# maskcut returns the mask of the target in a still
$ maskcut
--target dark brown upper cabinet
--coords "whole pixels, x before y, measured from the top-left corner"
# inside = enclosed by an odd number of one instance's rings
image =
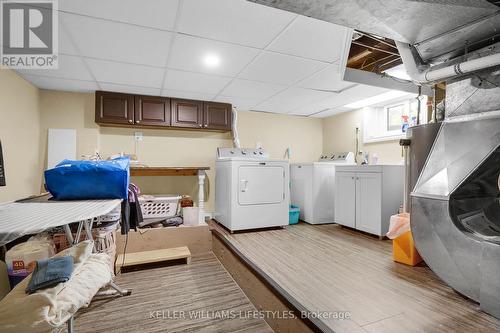
[[[145,96],[135,96],[135,111],[134,124],[141,126],[162,126],[167,127],[171,125],[170,99],[165,97]]]
[[[102,91],[96,91],[96,104],[95,119],[96,123],[106,126],[131,127],[138,128],[178,128],[223,131],[231,131],[232,113],[232,104],[164,97],[128,94]]]
[[[203,128],[203,102],[201,101],[180,99],[171,99],[171,125],[175,127],[194,128]]]
[[[203,127],[207,129],[222,130],[231,130],[232,115],[231,104],[212,102],[203,102]]]
[[[134,124],[134,96],[129,94],[97,91],[96,94],[96,102],[95,117],[97,123],[124,124]]]

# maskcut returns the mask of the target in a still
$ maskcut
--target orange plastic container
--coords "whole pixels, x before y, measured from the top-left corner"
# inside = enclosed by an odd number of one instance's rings
[[[407,231],[407,232],[398,237],[393,240],[393,260],[397,262],[412,266],[414,266],[423,261],[417,250],[414,245],[413,237],[412,236],[411,231]]]

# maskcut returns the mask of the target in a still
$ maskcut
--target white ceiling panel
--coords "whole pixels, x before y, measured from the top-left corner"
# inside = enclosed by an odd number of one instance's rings
[[[165,90],[162,90],[161,95],[167,97],[172,97],[186,99],[202,100],[207,101],[211,101],[215,96],[215,94],[206,94],[193,92],[176,90],[167,89],[163,89]]]
[[[174,44],[168,66],[173,69],[179,69],[188,71],[201,72],[209,74],[228,76],[235,76],[257,55],[258,50],[251,48],[189,36],[183,35],[177,35]],[[220,64],[214,68],[207,67],[204,63],[204,59],[207,55],[214,56],[220,60]]]
[[[243,71],[239,77],[246,79],[258,81],[262,81],[281,84],[291,84],[299,80],[303,79],[321,69],[327,66],[325,63],[270,52],[263,52],[258,58]]]
[[[258,104],[259,104],[260,100],[256,99],[240,97],[229,96],[219,95],[214,100],[214,101],[221,102],[230,103],[239,110],[249,110],[251,109]]]
[[[167,59],[172,33],[126,24],[107,21],[71,14],[63,14],[59,17],[64,21],[63,26],[67,29],[72,39],[83,56],[109,60],[154,66],[164,67]]]
[[[197,73],[183,71],[171,70],[167,70],[167,71],[163,88],[173,90],[190,91],[200,93],[216,94],[220,91],[230,82],[230,78],[212,75]]]
[[[293,111],[292,114],[305,115],[310,115],[327,109],[329,110],[339,108],[347,104],[377,95],[388,91],[387,89],[359,84],[340,93],[332,93],[326,98],[310,104],[309,105],[305,105]],[[327,111],[319,113],[318,116],[322,116],[324,112],[327,115]]]
[[[153,67],[138,65],[126,64],[101,60],[91,59],[85,59],[97,81],[100,82],[104,82],[145,87],[160,88],[162,83],[164,71],[165,70]]]
[[[24,78],[39,88],[43,89],[54,90],[66,91],[85,92],[90,92],[94,91],[98,89],[97,83],[90,81],[83,81],[63,79],[51,77],[47,77],[30,75],[23,75]]]
[[[282,35],[280,35],[267,49],[279,52],[327,62],[334,62],[339,60],[344,51],[345,40],[352,31],[348,28],[304,16],[299,16]]]
[[[355,83],[341,80],[339,70],[339,64],[333,64],[309,78],[299,83],[298,86],[311,89],[315,89],[329,91],[339,91],[345,88],[350,86],[355,85]]]
[[[173,30],[178,4],[178,0],[153,0],[141,1],[140,4],[135,0],[59,0],[59,10],[64,11],[111,20],[123,22],[166,30]]]
[[[280,93],[266,101],[256,106],[255,109],[270,112],[287,113],[311,103],[324,99],[331,95],[331,93],[321,92],[313,90],[292,87]]]
[[[311,116],[312,117],[320,118],[324,118],[328,117],[342,113],[352,111],[352,109],[347,109],[340,107],[338,108],[330,109],[325,111]]]
[[[226,87],[221,93],[221,95],[251,99],[256,100],[262,100],[267,98],[273,95],[286,88],[286,86],[277,84],[268,83],[246,80],[238,79],[234,79],[229,86]]]
[[[242,0],[184,0],[178,31],[185,33],[233,43],[262,48],[271,42],[274,37],[297,15],[286,11],[283,11]]]
[[[59,38],[59,42],[58,46],[60,54],[64,54],[75,55],[79,54],[76,49],[73,42],[68,35],[64,26],[61,19],[60,21],[59,19],[59,29],[58,34]]]
[[[63,55],[59,55],[58,61],[59,61],[59,69],[49,69],[27,70],[18,70],[18,72],[29,75],[33,75],[51,77],[61,78],[82,80],[87,81],[93,81],[94,79],[83,62],[80,57],[76,56]]]
[[[99,82],[100,89],[106,91],[118,92],[125,93],[145,95],[158,96],[160,95],[160,88],[152,88],[136,86],[125,85],[108,83],[103,82]]]

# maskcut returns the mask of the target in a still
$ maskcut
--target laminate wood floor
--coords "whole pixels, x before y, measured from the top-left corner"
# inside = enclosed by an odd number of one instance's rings
[[[336,332],[500,332],[500,321],[480,310],[478,305],[456,293],[441,281],[427,266],[411,267],[392,262],[392,246],[389,240],[381,241],[377,238],[335,225],[310,225],[302,223],[289,226],[283,229],[231,234],[219,225],[212,221],[211,226],[219,231],[245,256],[309,311],[329,316],[328,312],[349,312],[351,319],[322,318],[321,320]]]
[[[115,332],[119,333],[132,332],[150,333],[155,332],[258,332],[267,333],[272,331],[264,320],[245,317],[248,312],[255,311],[255,308],[213,254],[193,256],[190,266],[185,264],[137,271],[125,273],[117,276],[116,281],[122,288],[131,288],[134,292],[129,296],[105,300],[93,301],[89,307],[78,312],[75,319],[75,332],[79,333],[92,332]],[[224,314],[228,314],[227,310],[231,310],[238,318],[221,318]]]

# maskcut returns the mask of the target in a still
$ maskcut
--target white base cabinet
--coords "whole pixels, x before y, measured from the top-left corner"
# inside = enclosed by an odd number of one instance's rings
[[[403,201],[404,173],[404,166],[396,165],[371,165],[367,166],[338,166],[336,169],[335,184],[335,223],[356,229],[379,236],[384,236],[388,231],[390,216],[396,214]]]

